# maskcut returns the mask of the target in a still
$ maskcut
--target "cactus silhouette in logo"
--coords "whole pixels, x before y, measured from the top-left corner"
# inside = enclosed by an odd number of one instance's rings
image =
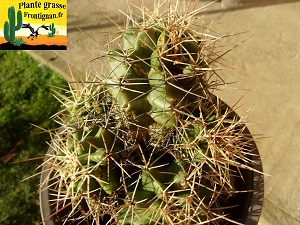
[[[53,23],[49,25],[49,28],[51,32],[48,33],[48,37],[50,37],[50,38],[55,36],[56,30],[56,28],[54,28],[54,23]]]
[[[17,15],[17,24],[15,24],[15,19],[16,21],[15,14],[15,10],[14,6],[12,6],[8,8],[8,17],[9,21],[5,21],[4,26],[4,38],[12,44],[14,44],[15,40],[15,32],[21,29],[22,25],[22,14],[20,10],[18,10]]]

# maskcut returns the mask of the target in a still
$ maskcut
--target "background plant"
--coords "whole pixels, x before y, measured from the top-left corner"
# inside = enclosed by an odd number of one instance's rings
[[[62,78],[49,69],[35,61],[25,53],[21,51],[0,51],[0,124],[0,209],[0,225],[18,224],[22,225],[33,224],[39,224],[40,220],[37,187],[39,180],[38,176],[20,183],[20,181],[34,175],[37,166],[43,159],[18,163],[20,161],[43,156],[47,147],[47,143],[49,136],[43,129],[52,129],[56,126],[50,119],[51,115],[58,111],[60,106],[53,96],[52,90],[53,86],[62,87],[66,85]]]

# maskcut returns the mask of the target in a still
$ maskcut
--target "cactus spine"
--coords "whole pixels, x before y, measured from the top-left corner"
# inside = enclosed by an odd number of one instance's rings
[[[17,15],[17,24],[15,24],[15,10],[14,6],[12,6],[8,8],[8,17],[9,21],[5,21],[4,26],[4,38],[12,44],[15,42],[15,31],[18,31],[22,26],[22,14],[20,10],[18,10]]]
[[[132,19],[132,24],[127,26],[119,42],[119,48],[112,49],[103,58],[103,67],[107,67],[106,75],[98,76],[91,82],[83,84],[83,88],[75,90],[71,89],[71,97],[59,96],[66,109],[56,115],[57,121],[62,125],[61,129],[53,134],[52,151],[45,164],[49,166],[57,190],[57,208],[65,208],[71,200],[72,209],[64,220],[89,220],[94,224],[131,224],[135,225],[150,224],[222,224],[232,220],[226,217],[227,200],[235,195],[235,185],[233,181],[239,174],[239,168],[252,169],[248,157],[252,150],[250,144],[252,138],[243,133],[245,126],[240,119],[230,116],[231,110],[210,93],[218,83],[216,72],[213,63],[218,57],[209,46],[214,45],[218,38],[201,32],[191,31],[189,19],[199,11],[181,13],[178,1],[175,8],[170,8],[167,15],[157,14],[158,8],[151,14],[148,10],[142,11],[145,20],[140,23]]]

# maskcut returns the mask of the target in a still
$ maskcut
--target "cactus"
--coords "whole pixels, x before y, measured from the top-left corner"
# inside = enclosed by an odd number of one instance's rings
[[[4,26],[4,38],[12,44],[15,42],[15,32],[22,28],[22,14],[20,10],[18,10],[17,15],[17,23],[15,26],[15,11],[14,6],[12,6],[8,8],[8,17],[9,21],[5,21]]]
[[[53,38],[56,32],[56,28],[54,28],[54,23],[53,23],[49,25],[49,28],[51,32],[48,33],[48,37],[50,37],[51,38],[52,36]]]
[[[217,38],[191,30],[187,14],[180,14],[179,4],[167,15],[147,12],[148,17],[141,23],[133,20],[133,25],[126,28],[122,35],[120,48],[111,49],[104,58],[103,65],[108,67],[106,76],[96,77],[92,82],[84,83],[77,89],[71,89],[70,97],[58,96],[65,109],[53,117],[63,126],[53,134],[51,149],[45,164],[50,167],[51,180],[55,184],[58,212],[70,204],[73,208],[63,220],[88,220],[95,224],[222,224],[233,220],[225,214],[226,209],[232,207],[226,201],[236,194],[234,178],[239,175],[240,168],[252,169],[248,156],[252,150],[250,144],[252,137],[244,134],[245,125],[240,118],[230,116],[233,112],[210,92],[218,85],[216,72],[213,68],[213,62],[219,57],[212,52],[209,44],[215,45]],[[198,11],[193,11],[189,16],[196,15]]]

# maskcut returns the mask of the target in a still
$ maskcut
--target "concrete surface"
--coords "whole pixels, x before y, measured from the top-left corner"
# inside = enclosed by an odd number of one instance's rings
[[[253,134],[262,134],[264,138],[259,139],[257,143],[263,162],[264,172],[270,175],[265,177],[265,197],[260,225],[300,225],[300,154],[298,148],[300,144],[300,48],[300,0],[243,0],[234,8],[222,9],[219,2],[205,10],[203,20],[208,22],[213,20],[212,30],[221,35],[228,33],[232,34],[246,32],[226,39],[225,44],[241,44],[225,57],[224,64],[232,66],[219,73],[227,82],[238,82],[231,85],[231,89],[221,92],[225,102],[232,106],[243,96],[241,100],[235,108],[240,115],[245,115],[251,107],[248,114],[249,128]],[[109,33],[113,34],[117,31],[116,27],[103,13],[110,17],[116,24],[123,25],[125,18],[117,9],[126,11],[126,0],[114,1],[93,1],[95,5],[87,0],[68,1],[68,51],[32,51],[28,53],[64,76],[67,80],[71,80],[69,67],[72,71],[73,75],[79,79],[84,78],[89,61],[99,56],[106,50],[101,47],[109,40]],[[89,70],[100,70],[95,63]],[[152,1],[144,0],[147,4]],[[199,4],[209,3],[206,1]]]

